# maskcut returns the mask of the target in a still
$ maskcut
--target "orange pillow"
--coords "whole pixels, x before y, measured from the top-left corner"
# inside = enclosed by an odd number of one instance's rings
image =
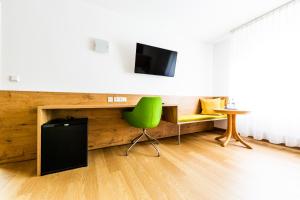
[[[220,104],[223,104],[224,104],[224,108],[225,106],[225,101],[224,99],[224,103],[220,102],[223,101],[219,98],[216,98],[212,99],[200,99],[202,111],[201,114],[207,114],[205,115],[214,114],[214,115],[219,114],[215,112],[214,109],[221,109],[223,105]]]
[[[220,101],[221,105],[220,104],[221,108],[221,109],[225,109],[225,103],[226,105],[225,99],[221,99]]]

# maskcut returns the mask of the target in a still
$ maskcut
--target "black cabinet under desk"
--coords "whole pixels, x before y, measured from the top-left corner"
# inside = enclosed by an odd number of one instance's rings
[[[88,153],[87,126],[88,118],[83,118],[77,119],[71,118],[69,119],[58,119],[52,120],[42,125],[41,138],[41,175],[44,175],[57,172],[75,168],[83,167],[87,166],[88,162]]]

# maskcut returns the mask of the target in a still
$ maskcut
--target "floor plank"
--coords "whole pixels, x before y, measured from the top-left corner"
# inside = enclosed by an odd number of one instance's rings
[[[127,145],[94,150],[89,152],[89,166],[87,167],[39,177],[35,176],[35,161],[30,161],[0,165],[0,200],[39,200],[76,199],[85,200],[102,199],[106,200],[115,199],[156,199],[186,200],[197,199],[220,199],[224,200],[245,199],[299,199],[300,193],[299,187],[300,183],[300,150],[294,149],[253,140],[248,138],[246,139],[254,149],[250,150],[233,141],[225,148],[215,141],[216,133],[197,133],[182,136],[182,145],[177,145],[175,137],[160,140],[161,157],[156,157],[156,152],[149,144],[145,143],[138,144],[128,156],[124,156]]]

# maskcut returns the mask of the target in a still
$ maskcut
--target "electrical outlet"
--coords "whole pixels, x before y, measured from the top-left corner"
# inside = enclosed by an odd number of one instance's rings
[[[113,97],[109,96],[108,98],[107,96],[107,102],[109,103],[113,103],[114,101]]]
[[[114,97],[114,102],[119,102],[119,97]]]
[[[117,103],[123,102],[127,102],[127,97],[122,97],[116,96],[118,97],[113,97],[113,102],[119,102]]]
[[[127,102],[127,97],[119,97],[121,98],[121,102]]]

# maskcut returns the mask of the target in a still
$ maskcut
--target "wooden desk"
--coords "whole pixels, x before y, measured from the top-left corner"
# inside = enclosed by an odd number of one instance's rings
[[[58,118],[65,117],[70,114],[76,114],[82,110],[89,110],[84,115],[89,118],[90,116],[95,118],[92,113],[100,109],[106,110],[109,109],[121,109],[120,114],[124,109],[133,108],[137,105],[113,104],[106,104],[104,105],[51,105],[39,106],[37,109],[37,175],[40,176],[41,174],[41,126],[45,123],[53,119]],[[162,119],[165,121],[177,124],[177,120],[178,116],[177,115],[178,109],[177,105],[163,105],[163,114]],[[107,112],[108,115],[106,120],[112,121],[115,115],[111,116]],[[89,147],[89,150],[99,148],[101,147]],[[118,115],[119,119],[120,121],[120,115]],[[115,122],[118,123],[119,121]]]
[[[222,141],[222,146],[225,147],[229,142],[232,136],[235,140],[240,142],[245,146],[250,149],[252,149],[252,147],[247,144],[241,137],[236,128],[236,115],[239,114],[246,114],[250,112],[248,111],[242,110],[224,109],[215,109],[215,112],[223,114],[227,114],[227,129],[225,133],[221,136],[214,138],[217,140],[219,140],[223,138],[227,138],[226,139],[223,143]]]

